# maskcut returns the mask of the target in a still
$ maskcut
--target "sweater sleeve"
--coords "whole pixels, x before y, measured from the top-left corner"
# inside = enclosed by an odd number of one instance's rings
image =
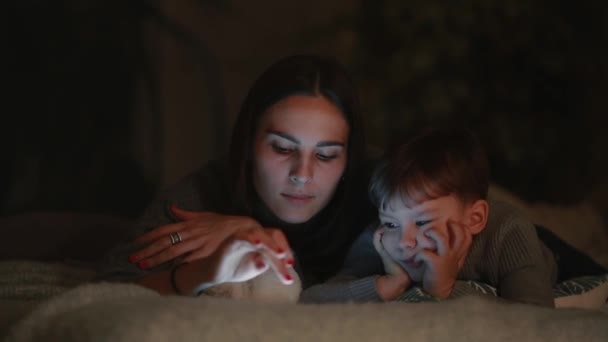
[[[497,290],[499,296],[505,299],[525,303],[554,307],[554,302],[552,289],[551,268],[542,251],[541,243],[532,224],[521,218],[515,216],[505,223],[504,230],[505,234],[501,241],[499,257],[499,281]]]
[[[217,170],[220,163],[211,163],[202,169],[184,178],[169,188],[149,205],[132,230],[127,236],[127,239],[110,250],[99,263],[97,279],[101,281],[133,281],[147,274],[169,268],[172,264],[168,262],[150,269],[144,270],[129,261],[129,256],[145,246],[132,241],[137,237],[155,228],[176,222],[170,211],[169,206],[174,203],[186,210],[200,211],[217,209],[214,207],[203,203],[201,191],[205,190],[208,197],[218,197],[218,202],[222,201],[220,187],[222,183],[217,177]],[[200,183],[205,180],[205,184]]]
[[[325,283],[312,286],[304,290],[300,297],[300,302],[305,303],[353,302],[359,302],[382,301],[376,289],[376,279],[379,275],[384,273],[382,262],[373,245],[373,230],[368,227],[354,242],[345,260],[342,270],[334,277]]]

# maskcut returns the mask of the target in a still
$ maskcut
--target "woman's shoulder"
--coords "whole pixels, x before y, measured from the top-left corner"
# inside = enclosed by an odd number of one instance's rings
[[[223,200],[226,196],[228,181],[227,162],[224,160],[213,160],[206,163],[198,169],[182,177],[164,191],[161,197],[163,202],[167,203],[176,204],[188,210],[204,210],[217,209],[209,207],[224,202]]]

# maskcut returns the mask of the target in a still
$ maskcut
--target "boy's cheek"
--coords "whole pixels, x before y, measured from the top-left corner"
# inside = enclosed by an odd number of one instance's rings
[[[423,233],[418,236],[418,245],[420,248],[434,251],[437,249],[437,245],[436,241],[432,238],[429,237],[425,234]]]

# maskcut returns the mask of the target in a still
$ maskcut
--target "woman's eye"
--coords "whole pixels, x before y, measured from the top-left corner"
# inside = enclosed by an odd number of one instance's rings
[[[317,153],[317,158],[322,161],[327,161],[335,159],[338,156],[334,155],[328,155]]]
[[[421,227],[431,222],[433,220],[420,220],[415,222],[416,226]]]
[[[293,149],[290,148],[282,147],[278,145],[273,144],[272,147],[272,149],[276,152],[280,154],[289,154],[293,152]]]
[[[399,227],[395,224],[391,222],[386,222],[382,223],[382,226],[388,229],[389,230],[393,230],[398,228]]]

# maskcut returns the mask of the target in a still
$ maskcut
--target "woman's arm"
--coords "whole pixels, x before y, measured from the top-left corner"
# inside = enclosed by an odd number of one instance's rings
[[[171,188],[165,195],[153,202],[141,219],[140,223],[130,235],[131,239],[117,246],[107,254],[99,270],[99,280],[136,282],[162,293],[172,293],[170,269],[185,262],[188,266],[175,272],[176,283],[204,283],[213,278],[210,274],[209,260],[196,262],[212,256],[222,243],[231,239],[243,240],[266,249],[269,261],[278,274],[286,274],[285,269],[293,264],[293,257],[284,235],[278,230],[262,228],[255,220],[245,217],[231,216],[208,212],[188,212],[182,211],[175,215],[171,212],[171,205],[176,203],[195,210],[207,210],[212,207],[204,208],[201,198],[214,198],[209,194],[202,195],[201,177],[206,174],[202,171],[184,179]],[[217,185],[205,184],[211,193],[217,192],[219,203],[225,202]],[[169,235],[174,232],[179,232],[183,241],[173,244]],[[181,215],[189,216],[185,221],[175,222]],[[186,270],[196,268],[198,272],[187,272]],[[197,267],[190,264],[201,264]]]

